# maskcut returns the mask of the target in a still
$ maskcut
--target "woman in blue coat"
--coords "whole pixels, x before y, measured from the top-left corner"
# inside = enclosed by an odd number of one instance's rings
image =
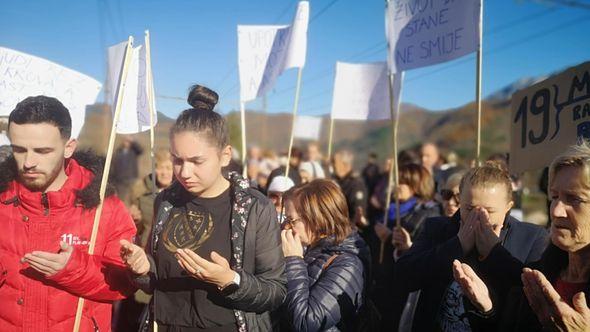
[[[287,296],[284,305],[284,312],[291,330],[296,331],[345,331],[352,330],[359,319],[358,315],[365,298],[365,283],[369,280],[370,250],[351,224],[345,198],[337,184],[331,181],[318,179],[304,185],[295,187],[288,192],[286,198],[286,221],[285,228],[282,232],[282,247],[286,258]]]

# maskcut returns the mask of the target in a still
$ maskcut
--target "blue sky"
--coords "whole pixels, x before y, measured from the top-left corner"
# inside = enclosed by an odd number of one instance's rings
[[[0,13],[0,45],[45,58],[104,81],[106,47],[125,40],[130,34],[142,41],[145,28],[151,32],[152,58],[158,110],[173,117],[188,106],[184,100],[169,99],[164,96],[185,98],[189,85],[196,83],[207,85],[217,91],[221,97],[218,110],[225,112],[238,108],[237,24],[290,24],[297,2],[292,0],[208,1],[186,0],[94,0],[80,1],[52,0],[4,0]],[[484,20],[483,95],[487,95],[522,77],[540,76],[590,59],[590,1],[537,0],[486,0],[484,4]],[[300,114],[317,115],[330,113],[335,61],[363,62],[384,61],[386,56],[384,30],[384,2],[373,0],[310,0],[311,7],[307,60],[301,87]],[[475,58],[473,54],[451,62],[407,72],[402,101],[436,110],[457,107],[474,100]],[[290,70],[282,75],[267,100],[268,112],[291,112],[297,70]],[[261,109],[261,100],[248,103],[248,108]],[[578,6],[567,6],[568,1]]]

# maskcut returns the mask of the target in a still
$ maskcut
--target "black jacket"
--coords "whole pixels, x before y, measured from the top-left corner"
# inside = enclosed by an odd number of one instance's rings
[[[229,179],[231,186],[232,215],[231,230],[232,258],[230,262],[231,268],[240,274],[241,279],[239,289],[226,296],[226,302],[231,303],[236,317],[236,325],[239,330],[254,332],[272,330],[272,325],[270,312],[278,308],[285,298],[286,290],[285,262],[281,247],[280,231],[274,206],[268,199],[259,192],[249,187],[249,182],[234,172],[229,172]],[[156,197],[156,216],[153,227],[151,241],[148,245],[147,252],[153,256],[159,241],[159,236],[171,210],[183,194],[183,188],[176,182]],[[152,261],[152,270],[147,277],[135,279],[138,286],[148,293],[152,292],[157,283],[157,272]]]
[[[293,331],[351,331],[354,322],[358,320],[357,314],[363,302],[363,294],[370,270],[370,254],[367,246],[358,233],[354,232],[339,244],[333,244],[332,238],[325,238],[307,251],[303,259],[295,256],[287,257],[287,296],[283,308]],[[325,266],[332,255],[337,255],[329,265]]]
[[[397,261],[394,280],[397,287],[403,287],[406,292],[421,290],[420,296],[415,313],[412,327],[413,331],[432,331],[436,329],[436,319],[446,290],[453,280],[452,263],[454,259],[473,263],[470,259],[472,255],[464,255],[457,235],[460,224],[460,211],[452,217],[441,217],[428,219],[413,244],[410,250]],[[500,236],[502,245],[522,262],[529,262],[538,260],[547,244],[547,234],[543,228],[527,223],[520,222],[512,217],[507,215]],[[464,304],[470,301],[465,299]],[[477,267],[473,266],[476,271]]]
[[[121,147],[117,149],[113,158],[113,175],[117,183],[132,183],[139,177],[138,160],[139,156],[143,153],[143,148],[136,142],[132,142],[130,147],[127,150]]]
[[[500,309],[495,308],[495,317],[488,318],[499,323],[496,331],[544,331],[536,316],[532,310],[522,290],[521,273],[525,266],[538,270],[543,273],[550,282],[554,283],[559,276],[560,272],[567,268],[568,262],[568,253],[550,243],[540,260],[532,263],[524,264],[512,256],[510,252],[500,246],[494,247],[487,258],[481,264],[482,271],[487,274],[496,292],[501,292],[507,294],[507,299]],[[590,306],[590,280],[587,280],[584,291],[587,303]]]
[[[350,218],[354,219],[357,212],[358,207],[361,207],[366,214],[367,208],[368,196],[366,187],[361,177],[358,176],[352,172],[350,172],[345,176],[341,178],[335,175],[333,176],[336,181],[341,188],[342,191],[346,198]]]

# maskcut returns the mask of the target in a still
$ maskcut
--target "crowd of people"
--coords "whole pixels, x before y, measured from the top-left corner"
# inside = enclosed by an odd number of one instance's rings
[[[77,140],[71,138],[71,120],[68,110],[55,98],[40,96],[26,98],[10,113],[8,127],[10,150],[0,165],[0,219],[3,224],[0,243],[0,331],[71,331],[77,320],[81,331],[372,331],[590,331],[590,256],[590,145],[583,142],[566,150],[548,167],[549,228],[523,221],[519,178],[508,172],[509,158],[502,154],[491,155],[485,163],[462,165],[453,153],[442,154],[437,145],[429,141],[399,154],[396,165],[389,159],[382,168],[376,155],[370,152],[366,166],[357,173],[354,152],[338,149],[328,161],[315,142],[281,155],[253,146],[248,149],[246,177],[242,177],[242,165],[235,159],[224,118],[214,111],[219,96],[207,87],[195,85],[187,98],[190,107],[181,113],[170,130],[170,149],[155,151],[153,174],[139,179],[138,158],[143,149],[131,139],[126,137],[113,159],[113,175],[103,203],[99,195],[104,159],[89,152],[76,151]],[[101,210],[96,242],[91,244],[94,215]],[[391,187],[390,171],[397,166],[399,184]],[[78,320],[79,297],[84,300]]]

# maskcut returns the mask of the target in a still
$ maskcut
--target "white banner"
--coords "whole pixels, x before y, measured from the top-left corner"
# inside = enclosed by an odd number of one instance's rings
[[[390,119],[390,105],[387,64],[383,62],[360,64],[354,64],[341,62],[337,62],[331,115],[335,119],[360,120],[379,120]],[[400,88],[400,81],[395,74],[394,79],[394,100],[398,99]]]
[[[146,52],[144,46],[133,47],[129,64],[125,87],[117,129],[117,134],[132,134],[142,132],[150,129],[150,114],[147,91],[148,92]],[[116,107],[116,99],[127,42],[124,42],[113,46],[108,49],[108,77],[106,91],[107,99],[110,103],[113,114]],[[154,126],[157,122],[157,118],[155,110],[155,100],[154,102]],[[153,85],[150,89],[153,95]]]
[[[41,58],[0,46],[0,116],[8,116],[19,102],[29,96],[44,95],[57,98],[69,110],[72,121],[72,138],[77,138],[84,124],[87,105],[94,104],[102,85],[93,78]]]
[[[407,70],[436,64],[454,59],[476,51],[480,42],[481,0],[398,0],[387,2],[386,15],[386,36],[391,48],[387,58],[392,72],[399,72]]]
[[[292,26],[260,26],[238,25],[238,58],[240,82],[240,100],[244,102],[252,100],[263,95],[273,87],[278,76],[285,70],[292,68],[303,68],[305,63],[307,44],[307,32],[309,17],[309,1],[300,1]]]
[[[308,116],[297,116],[295,121],[294,130],[294,137],[296,138],[310,140],[319,140],[320,136],[321,129],[322,123],[322,118],[318,117]]]

